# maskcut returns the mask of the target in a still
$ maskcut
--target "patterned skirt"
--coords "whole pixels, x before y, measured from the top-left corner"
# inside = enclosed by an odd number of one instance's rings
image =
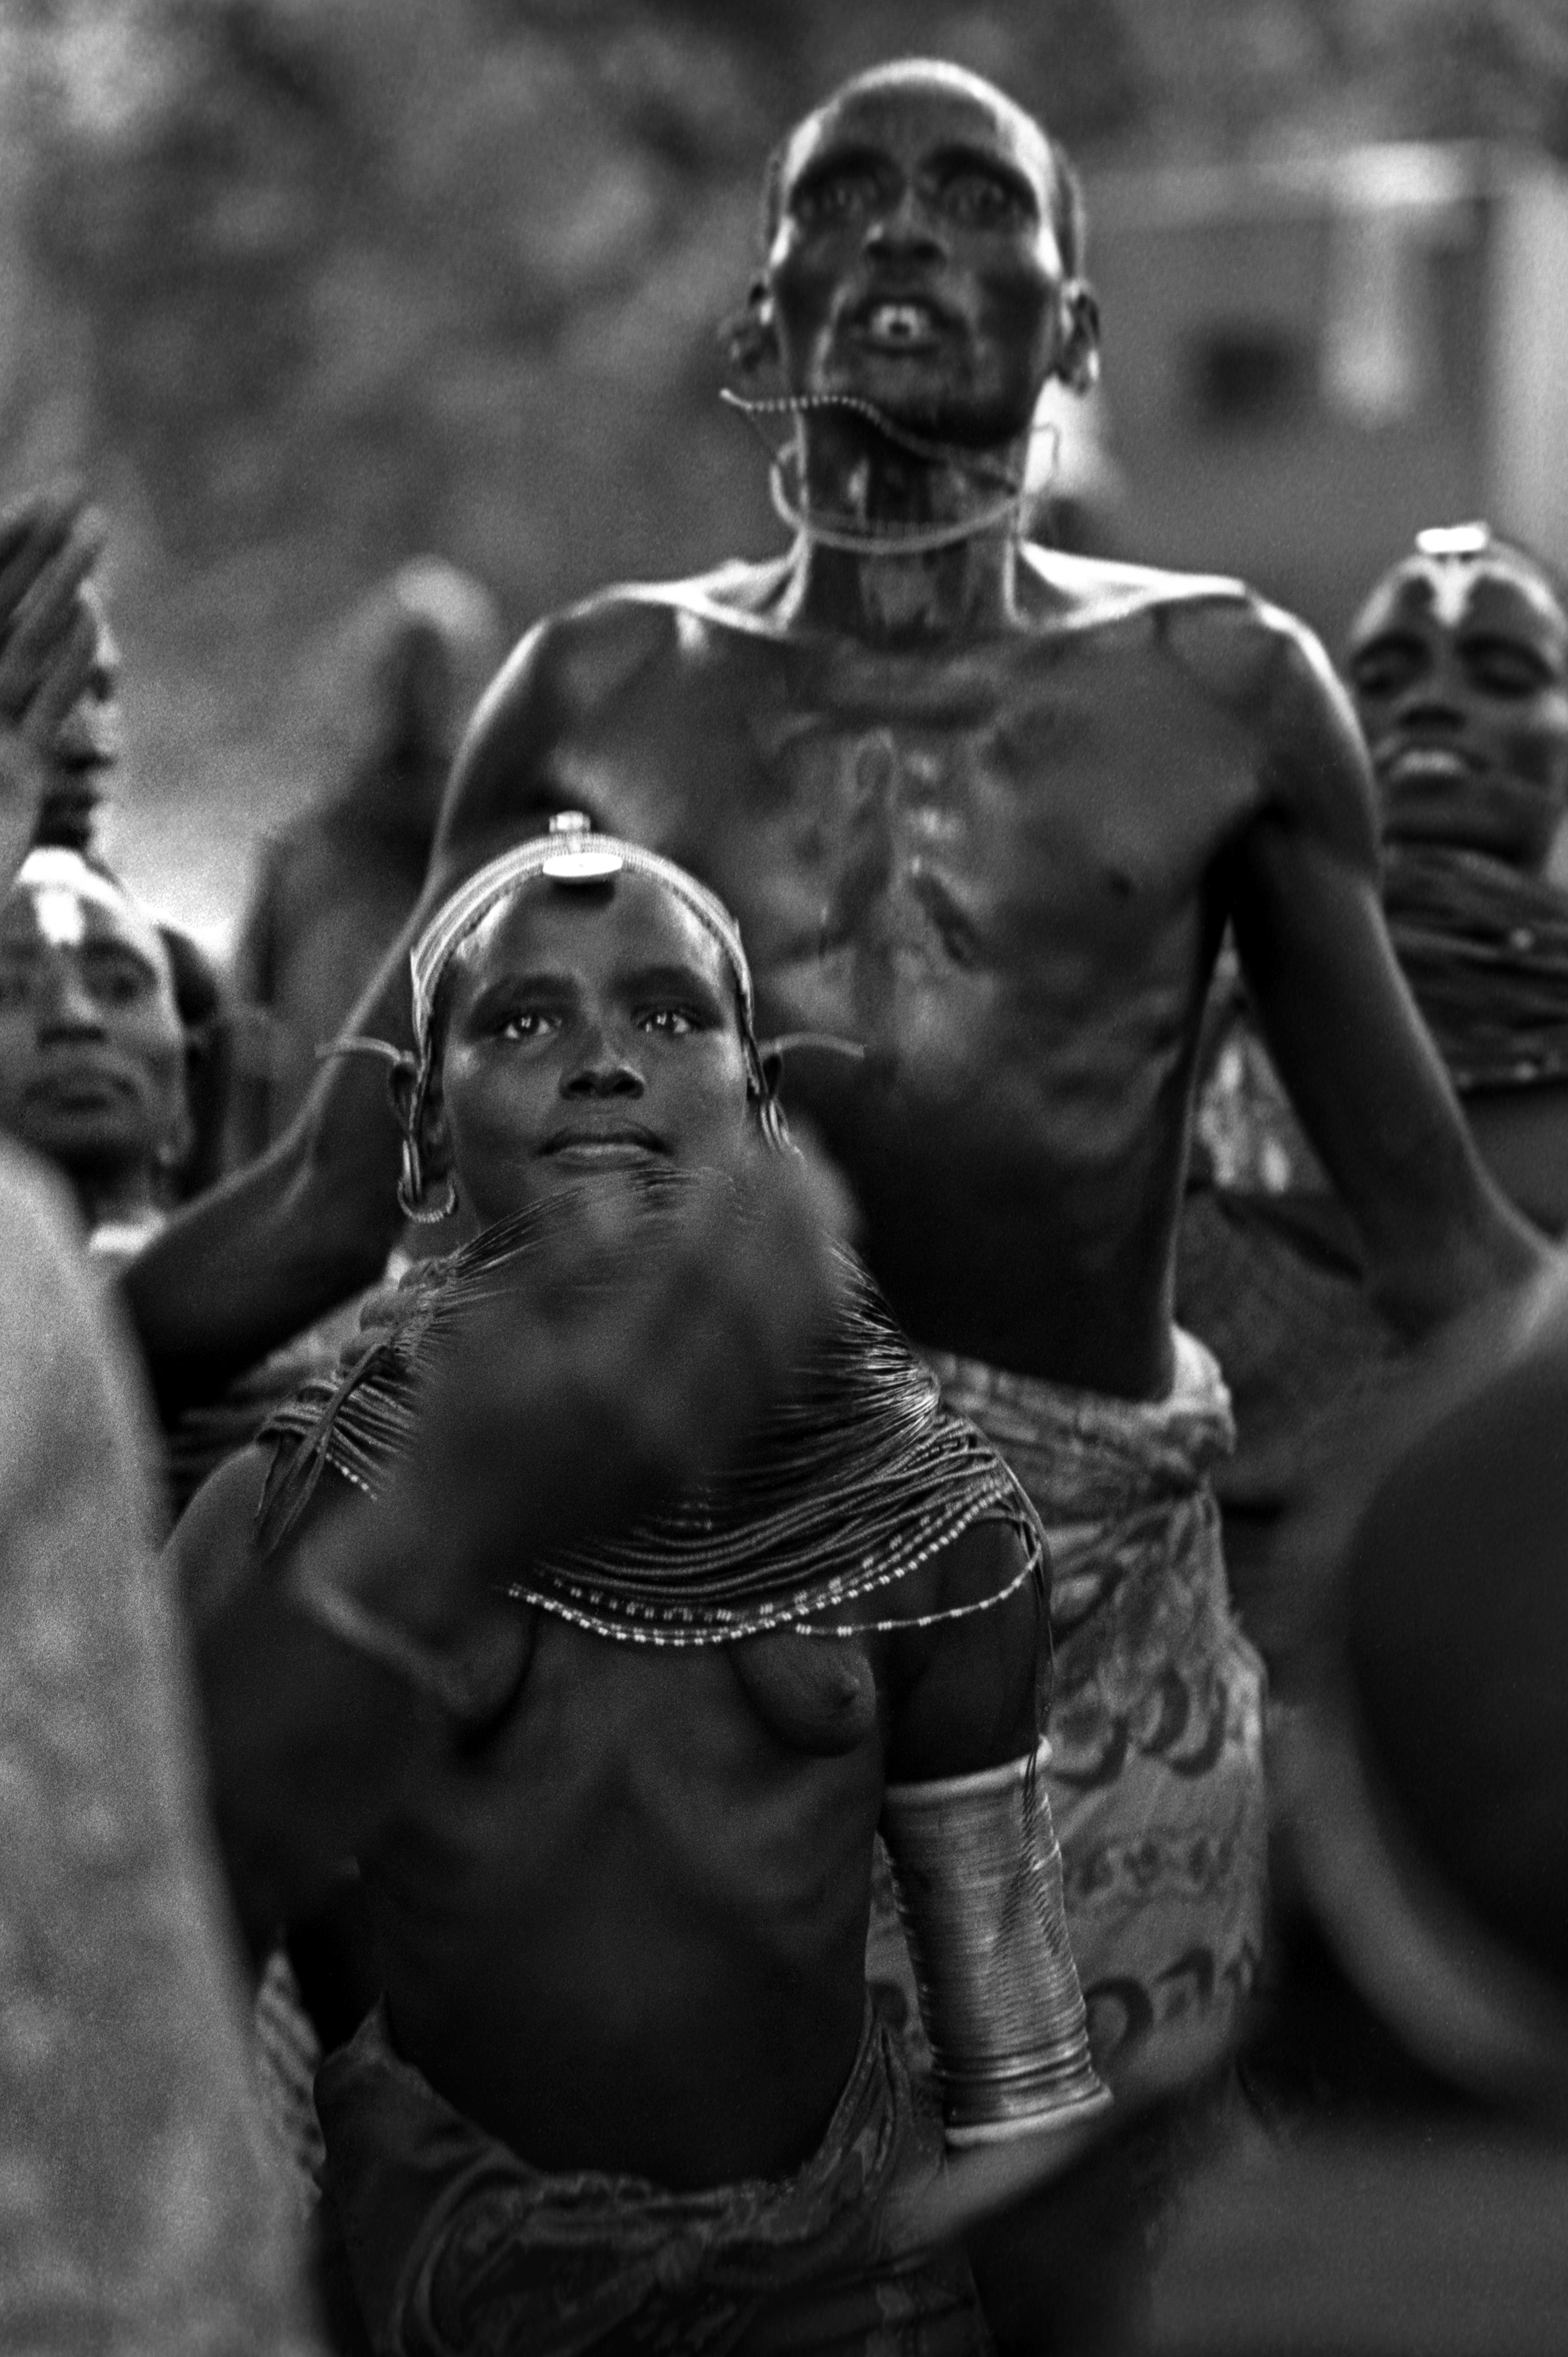
[[[1263,1667],[1232,1614],[1208,1469],[1233,1443],[1229,1399],[1215,1360],[1191,1335],[1176,1332],[1176,1375],[1169,1396],[1156,1404],[1117,1401],[940,1353],[929,1353],[949,1403],[981,1426],[1018,1475],[1045,1523],[1051,1553],[1055,1685],[1047,1730],[1054,1755],[1046,1779],[1064,1862],[1068,1916],[1097,2069],[1117,2094],[1167,2095],[1205,2078],[1233,2045],[1261,1953],[1265,1903],[1267,1826],[1262,1763]]]

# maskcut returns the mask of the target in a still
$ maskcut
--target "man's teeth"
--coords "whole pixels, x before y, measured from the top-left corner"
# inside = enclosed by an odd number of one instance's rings
[[[1385,765],[1385,774],[1401,778],[1430,777],[1445,779],[1462,777],[1468,773],[1468,765],[1461,756],[1448,749],[1414,748],[1402,750],[1391,757]]]
[[[884,303],[875,307],[871,315],[870,325],[875,334],[891,340],[912,340],[928,333],[931,325],[931,315],[923,306],[907,303]]]

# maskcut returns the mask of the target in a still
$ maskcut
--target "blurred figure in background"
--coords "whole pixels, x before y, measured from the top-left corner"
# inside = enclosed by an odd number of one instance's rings
[[[499,609],[479,583],[435,556],[407,562],[373,593],[353,621],[334,720],[346,741],[338,753],[341,772],[318,799],[268,841],[235,956],[235,985],[242,1000],[267,1018],[246,1034],[231,1130],[232,1160],[249,1160],[285,1128],[317,1073],[316,1049],[334,1039],[415,905],[424,884],[446,778],[464,723],[502,653]]]
[[[82,618],[94,635],[87,682],[46,750],[43,791],[33,837],[34,849],[77,854],[124,898],[97,844],[97,821],[124,750],[120,699],[122,658],[98,585],[86,580],[80,589]],[[188,1200],[215,1180],[221,1169],[230,1083],[231,1028],[228,995],[217,963],[190,934],[161,920],[156,925],[172,977],[174,999],[185,1034],[186,1089],[190,1130],[182,1158],[164,1174],[163,1196],[169,1202]]]
[[[1378,784],[1383,849],[1382,898],[1398,961],[1464,1103],[1482,1157],[1516,1204],[1554,1234],[1568,1229],[1568,895],[1551,872],[1552,855],[1568,803],[1568,608],[1563,587],[1541,560],[1478,523],[1422,532],[1413,549],[1375,586],[1351,627],[1344,666]],[[1328,1183],[1293,1115],[1238,988],[1229,1001],[1219,1090],[1211,1090],[1204,1111],[1222,1182],[1278,1191],[1289,1186],[1326,1191]]]
[[[261,2147],[250,2092],[239,1990],[201,1812],[179,1646],[148,1551],[155,1513],[144,1476],[145,1438],[132,1352],[91,1294],[61,1183],[21,1146],[0,1140],[0,2345],[62,2356],[89,2348],[301,2357],[306,2348],[287,2218]],[[49,877],[6,900],[4,1026],[16,1062],[53,1074],[53,1050],[29,1035],[33,993],[73,998],[80,1096],[50,1081],[20,1108],[53,1159],[76,1158],[91,1133],[100,1166],[118,1121],[117,1147],[151,1140],[176,1103],[181,1044],[156,932],[82,860],[97,786],[73,772],[64,794],[59,748],[101,696],[94,685],[102,610],[83,587],[102,549],[102,526],[74,498],[30,498],[0,521],[0,894],[7,893],[31,838],[75,821],[76,846],[34,856]],[[106,1017],[111,969],[146,1008],[158,1051],[114,1044]],[[142,1070],[141,1049],[159,1066],[156,1084]]]
[[[1568,1230],[1568,896],[1548,873],[1551,853],[1568,800],[1568,608],[1548,569],[1533,556],[1476,524],[1427,531],[1372,589],[1350,631],[1344,666],[1376,777],[1382,842],[1381,894],[1400,974],[1437,1045],[1484,1163],[1514,1204],[1554,1235]],[[1199,1185],[1187,1198],[1178,1260],[1178,1315],[1222,1356],[1238,1422],[1239,1448],[1218,1479],[1232,1578],[1247,1627],[1275,1665],[1309,1627],[1313,1605],[1273,1555],[1281,1515],[1308,1461],[1337,1448],[1359,1399],[1391,1381],[1403,1345],[1371,1301],[1356,1230],[1294,1118],[1243,991],[1234,979],[1219,1007],[1199,1124],[1219,1186]]]
[[[162,1222],[190,1146],[191,1126],[186,1090],[186,1037],[176,999],[172,963],[159,928],[128,894],[76,850],[34,848],[0,908],[0,1127],[53,1165],[70,1185],[88,1232],[90,1253],[115,1274]]]
[[[88,853],[92,849],[98,812],[106,799],[110,777],[123,756],[124,736],[120,701],[122,658],[98,585],[88,579],[79,589],[81,615],[93,630],[93,644],[85,684],[54,735],[47,751],[44,787],[33,839],[36,845]]]
[[[1294,1708],[1279,1717],[1274,1752],[1289,1860],[1306,1909],[1401,2069],[1365,2067],[1370,2044],[1340,2006],[1305,2023],[1320,2075],[1313,2112],[1284,2144],[1245,2151],[1195,2187],[1159,2287],[1150,2347],[1165,2357],[1278,2357],[1309,2351],[1363,2357],[1453,2350],[1510,2357],[1561,2348],[1568,2306],[1568,1304],[1559,1285],[1523,1330],[1474,1331],[1399,1403],[1375,1447],[1340,1462],[1307,1502],[1303,1546],[1327,1549],[1333,1598]]]

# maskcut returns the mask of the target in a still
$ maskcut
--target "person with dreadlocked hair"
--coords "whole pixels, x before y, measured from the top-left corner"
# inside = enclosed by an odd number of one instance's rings
[[[282,1582],[342,1641],[414,1676],[452,1736],[355,1850],[374,1929],[382,1998],[317,2077],[328,2208],[360,2326],[375,2348],[424,2357],[496,2350],[870,2351],[892,2327],[919,2357],[991,2349],[961,2248],[929,2247],[937,2199],[946,2233],[1057,2165],[1072,2128],[1104,2108],[1063,1918],[1060,1864],[1039,1769],[1047,1568],[1037,1519],[1001,1458],[942,1401],[854,1257],[837,1248],[832,1309],[736,1461],[615,1523],[616,1459],[605,1461],[606,1525],[558,1548],[525,1547],[493,1515],[473,1536],[487,1589],[466,1624],[424,1644],[332,1577],[331,1544],[399,1484],[424,1483],[419,1523],[461,1529],[509,1445],[489,1403],[429,1434],[424,1394],[464,1328],[526,1279],[585,1200],[628,1199],[650,1243],[694,1184],[740,1187],[756,1157],[789,1152],[738,931],[722,903],[682,869],[573,815],[483,866],[436,911],[411,955],[415,1050],[386,1053],[403,1133],[402,1207],[460,1239],[371,1309],[335,1373],[313,1381],[196,1501],[172,1546],[199,1621],[220,1628],[236,1595]],[[221,1680],[208,1677],[215,1803],[243,1918],[262,1938],[297,1889],[289,1822],[229,1728]],[[912,2101],[899,2036],[868,1995],[865,1955],[878,1826],[901,1892],[951,2145]],[[586,1316],[617,1276],[586,1250],[564,1314]]]

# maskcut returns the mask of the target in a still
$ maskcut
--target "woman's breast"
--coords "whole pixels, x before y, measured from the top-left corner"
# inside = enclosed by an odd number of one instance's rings
[[[607,1908],[621,1927],[745,1925],[761,1944],[810,1945],[853,1899],[858,1849],[868,1853],[882,1792],[875,1684],[865,1658],[852,1648],[786,1634],[736,1646],[670,1649],[610,1642],[542,1614],[532,1659],[512,1712],[482,1749],[424,1781],[366,1870],[409,1930],[439,1922],[441,1943],[510,1938],[526,1924],[532,1950],[572,1949]]]

